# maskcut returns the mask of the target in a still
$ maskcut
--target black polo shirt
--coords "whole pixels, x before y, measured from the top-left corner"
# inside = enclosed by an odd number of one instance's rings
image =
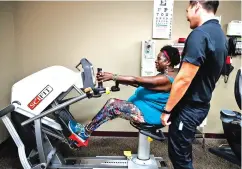
[[[216,83],[220,77],[222,69],[225,63],[226,56],[228,55],[228,45],[226,37],[217,19],[213,19],[206,22],[202,25],[193,30],[189,35],[185,43],[185,46],[182,55],[182,62],[187,62],[200,67],[198,71],[190,85],[190,86],[182,99],[182,101],[206,103],[206,104],[210,102],[214,88]]]

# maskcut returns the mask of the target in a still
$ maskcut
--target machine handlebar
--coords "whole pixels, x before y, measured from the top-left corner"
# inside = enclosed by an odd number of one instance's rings
[[[80,66],[81,62],[76,66],[76,70],[77,68],[80,72],[80,69],[78,67]]]
[[[98,88],[103,89],[104,89],[103,86],[103,82],[98,82]],[[102,68],[97,68],[97,72],[100,73],[102,72]]]
[[[119,84],[116,80],[115,84],[116,85],[111,87],[111,91],[116,92],[116,91],[120,91]]]
[[[8,114],[9,113],[13,112],[15,110],[15,106],[11,104],[10,105],[6,107],[0,111],[0,117],[2,117]]]
[[[94,94],[92,97],[101,97],[102,94],[110,92],[108,91],[107,90],[107,89],[103,87],[103,82],[98,82],[98,87],[96,88],[91,89],[93,90]],[[115,84],[115,86],[112,86],[110,91],[114,92],[119,91],[120,91],[119,84],[117,81]],[[100,73],[102,72],[102,68],[97,68],[97,72]]]

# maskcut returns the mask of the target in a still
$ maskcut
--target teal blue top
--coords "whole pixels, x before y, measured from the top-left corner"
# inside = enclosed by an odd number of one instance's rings
[[[150,90],[143,87],[138,87],[135,92],[128,100],[130,102],[137,106],[142,113],[144,117],[145,122],[151,124],[161,124],[160,116],[167,102],[170,95],[170,92],[159,92]],[[167,75],[167,76],[172,84],[174,80],[173,77]]]

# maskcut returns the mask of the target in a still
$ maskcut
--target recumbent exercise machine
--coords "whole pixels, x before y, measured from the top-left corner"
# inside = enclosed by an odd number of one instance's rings
[[[222,158],[223,158],[232,163],[241,166],[241,132],[242,122],[241,113],[239,112],[225,109],[220,111],[220,117],[222,124],[224,132],[224,134],[227,140],[228,144],[229,145],[222,145],[219,147],[209,148],[209,151],[214,154]],[[242,95],[242,76],[241,67],[237,72],[235,80],[234,89],[234,94],[236,102],[240,110],[241,110],[241,105],[242,105],[241,101]]]
[[[161,130],[162,126],[131,123],[132,126],[139,130],[139,140],[138,153],[130,156],[101,156],[91,157],[69,158],[64,158],[61,154],[59,149],[55,146],[57,142],[64,142],[72,148],[80,148],[88,145],[88,141],[83,143],[73,134],[69,131],[68,124],[69,120],[75,120],[69,110],[70,105],[87,98],[88,99],[99,97],[103,94],[120,90],[119,86],[117,83],[110,89],[104,88],[102,83],[96,84],[96,80],[94,72],[93,65],[84,57],[76,67],[79,71],[76,72],[62,66],[52,66],[39,71],[19,81],[12,86],[11,97],[11,104],[0,111],[0,116],[2,120],[18,148],[19,159],[24,169],[45,169],[49,168],[54,169],[83,169],[112,168],[119,169],[123,168],[134,169],[166,169],[167,166],[162,157],[154,157],[154,155],[150,155],[150,142],[152,138],[159,141],[166,140]],[[73,90],[77,92],[78,96],[71,98],[65,98]],[[11,119],[7,116],[11,112]],[[100,67],[97,71],[103,71]],[[78,69],[81,64],[82,70]]]

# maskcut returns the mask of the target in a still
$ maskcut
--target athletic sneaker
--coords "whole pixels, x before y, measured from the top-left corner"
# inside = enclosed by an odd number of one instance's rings
[[[75,121],[70,121],[68,125],[71,132],[77,136],[82,142],[84,142],[90,137],[86,134],[85,130],[85,126],[81,125],[83,124],[78,123]]]

